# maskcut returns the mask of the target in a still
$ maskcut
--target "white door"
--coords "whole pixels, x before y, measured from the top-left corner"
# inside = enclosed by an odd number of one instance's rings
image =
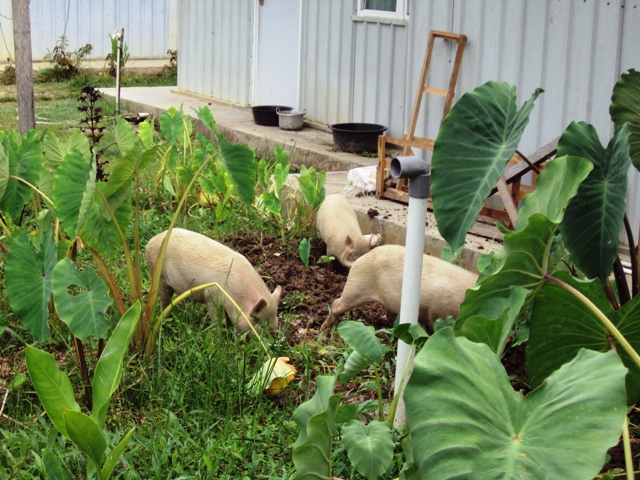
[[[253,100],[253,105],[285,105],[297,108],[299,87],[300,12],[302,0],[256,0],[256,43],[254,47]]]

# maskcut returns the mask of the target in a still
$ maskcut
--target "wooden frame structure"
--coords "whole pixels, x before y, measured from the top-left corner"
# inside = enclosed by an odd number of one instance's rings
[[[412,154],[412,148],[416,148],[433,151],[435,140],[414,136],[422,99],[425,94],[433,94],[446,97],[441,123],[451,108],[463,53],[467,38],[465,35],[436,31],[431,31],[409,126],[409,131],[400,138],[387,137],[381,134],[378,138],[378,164],[376,182],[376,197],[408,203],[408,190],[406,180],[401,178],[394,183],[385,183],[390,179],[389,168],[390,162],[386,157],[387,145],[394,145],[401,148],[403,156]],[[498,194],[504,205],[504,209],[485,205],[478,216],[479,220],[489,223],[499,220],[509,226],[515,225],[518,202],[535,187],[521,185],[521,178],[531,171],[534,175],[534,186],[536,177],[543,165],[555,155],[559,138],[558,137],[527,157],[517,150],[490,195]],[[458,45],[449,82],[448,90],[437,89],[426,85],[434,44],[437,38],[457,42]]]
[[[390,162],[386,158],[386,144],[402,146],[403,155],[411,154],[411,147],[424,149],[433,150],[434,140],[414,136],[423,96],[428,93],[445,97],[445,103],[441,120],[445,118],[452,105],[463,53],[467,38],[465,35],[431,30],[420,77],[418,89],[414,103],[408,132],[400,138],[393,138],[379,135],[378,146],[378,165],[376,187],[376,194],[377,198],[385,197],[390,199],[408,202],[407,195],[407,185],[405,179],[398,180],[395,188],[386,188],[385,183]],[[458,43],[450,78],[447,90],[431,87],[426,84],[434,46],[436,39],[448,40]]]

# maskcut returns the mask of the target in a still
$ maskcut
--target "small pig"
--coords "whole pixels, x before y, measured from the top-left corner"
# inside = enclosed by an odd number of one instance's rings
[[[381,303],[393,314],[399,313],[400,307],[405,248],[397,245],[386,245],[377,248],[358,259],[351,269],[341,296],[333,302],[331,313],[321,327],[321,332],[323,336],[329,333],[333,324],[338,316],[349,310],[364,304],[375,301]],[[477,279],[477,275],[433,256],[424,255],[419,316],[420,323],[428,325],[432,330],[436,319],[451,315],[455,317],[459,316],[459,308],[464,299],[467,289],[473,287]]]
[[[362,235],[356,215],[347,198],[340,194],[333,194],[327,196],[320,206],[317,213],[317,229],[320,237],[327,245],[327,255],[335,257],[343,266],[350,268],[356,260],[378,244],[378,239],[377,235]]]
[[[235,301],[248,318],[255,317],[261,322],[268,323],[272,331],[277,328],[277,311],[281,290],[280,285],[271,293],[258,273],[244,256],[205,236],[185,229],[175,228],[171,232],[162,268],[159,291],[163,306],[167,306],[173,293],[180,294],[193,287],[217,281]],[[195,293],[193,297],[197,302],[206,303],[209,315],[215,320],[217,305],[223,305],[229,319],[243,332],[250,330],[250,327],[231,302],[216,286]],[[153,272],[166,231],[152,237],[146,248],[146,258],[150,272]],[[262,330],[258,325],[257,330]]]

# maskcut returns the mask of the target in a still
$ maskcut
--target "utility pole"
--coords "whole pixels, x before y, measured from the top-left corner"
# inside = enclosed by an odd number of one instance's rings
[[[20,134],[23,135],[29,130],[35,128],[35,115],[33,81],[30,19],[29,0],[12,0],[13,31],[14,35],[17,96],[19,128]]]

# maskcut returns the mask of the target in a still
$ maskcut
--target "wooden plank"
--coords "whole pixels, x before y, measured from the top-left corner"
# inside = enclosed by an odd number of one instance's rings
[[[428,93],[443,96],[447,97],[446,96],[448,95],[448,91],[446,90],[430,87],[425,86],[423,90],[424,93]]]
[[[528,157],[531,163],[538,166],[548,160],[556,154],[557,150],[557,144],[560,137],[558,137],[542,147]],[[531,167],[525,161],[521,161],[514,165],[506,168],[503,176],[508,184],[513,183],[516,179],[520,178],[530,171],[531,171]],[[491,191],[491,195],[497,193],[497,187]]]
[[[512,224],[515,225],[516,221],[518,215],[517,208],[510,193],[504,177],[500,177],[497,183],[498,192],[504,204]]]

